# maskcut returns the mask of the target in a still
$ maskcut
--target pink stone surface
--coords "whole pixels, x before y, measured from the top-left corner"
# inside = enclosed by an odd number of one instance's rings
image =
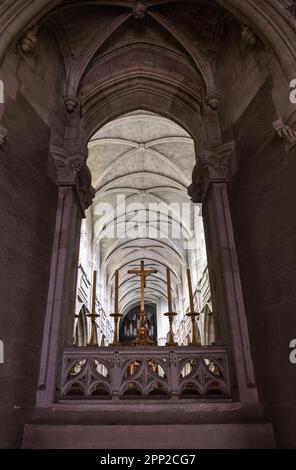
[[[54,235],[58,197],[55,168],[49,155],[51,146],[66,147],[71,156],[82,154],[87,140],[98,127],[118,116],[139,108],[162,114],[183,126],[196,141],[197,159],[203,146],[215,147],[223,142],[236,141],[236,172],[228,183],[229,206],[217,197],[207,212],[212,279],[219,273],[220,279],[213,287],[227,319],[222,325],[221,338],[231,337],[232,362],[238,399],[256,402],[258,395],[274,428],[278,447],[296,447],[295,366],[289,362],[289,343],[296,334],[296,309],[295,191],[296,163],[292,138],[275,132],[272,123],[282,121],[293,135],[295,130],[296,112],[288,98],[290,80],[296,77],[295,18],[278,1],[256,2],[251,0],[207,2],[197,16],[195,4],[165,4],[145,12],[145,18],[137,18],[127,6],[68,8],[56,11],[53,21],[38,23],[51,9],[63,5],[63,0],[17,0],[9,5],[5,1],[0,4],[0,77],[5,83],[5,104],[0,104],[0,228],[1,232],[0,255],[0,334],[5,346],[5,364],[0,365],[0,447],[20,447],[24,424],[31,422],[41,361],[41,375],[49,380],[39,381],[41,402],[46,405],[54,400],[60,348],[69,340],[71,306],[75,289],[74,271],[78,254],[79,211],[74,202],[64,217],[70,219],[65,237],[58,241]],[[150,440],[151,446],[180,447],[180,435],[189,447],[273,447],[271,424],[235,423],[180,425],[146,427],[59,425],[35,423],[26,427],[24,446],[32,448],[90,446],[140,446],[143,439]],[[19,47],[26,33],[37,38],[34,47]],[[52,276],[52,249],[54,241],[59,262],[56,275]],[[49,294],[57,280],[60,285],[51,298]],[[47,318],[41,359],[42,339],[46,313]],[[73,108],[65,98],[73,97],[75,104]],[[27,33],[28,25],[34,25],[35,31]],[[67,256],[71,256],[72,264],[67,265]]]
[[[208,425],[164,425],[136,426],[126,425],[122,426],[116,425],[112,426],[46,425],[25,425],[23,449],[146,449],[253,449],[274,449],[275,445],[271,424],[210,424]]]

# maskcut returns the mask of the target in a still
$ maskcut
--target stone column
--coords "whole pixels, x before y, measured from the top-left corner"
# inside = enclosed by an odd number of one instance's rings
[[[227,190],[227,180],[230,174],[232,158],[234,154],[234,142],[216,146],[212,149],[204,151],[193,172],[193,182],[188,191],[193,202],[203,202],[203,213],[213,304],[217,343],[229,345],[231,361],[233,366],[233,393],[236,398],[244,402],[254,402],[258,401],[251,355],[248,330],[237,256]]]
[[[39,382],[37,393],[37,406],[48,406],[54,402],[56,390],[56,378],[58,373],[62,347],[72,345],[72,336],[75,308],[77,273],[79,249],[81,220],[84,216],[84,212],[90,205],[94,196],[94,191],[90,184],[91,178],[89,170],[85,164],[85,156],[78,155],[71,156],[63,150],[55,148],[52,153],[57,170],[57,181],[59,189],[59,193],[54,242],[53,246],[47,307],[44,330],[40,369]]]

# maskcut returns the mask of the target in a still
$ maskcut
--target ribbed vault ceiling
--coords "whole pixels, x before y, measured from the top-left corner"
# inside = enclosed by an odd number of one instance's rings
[[[185,220],[178,208],[182,204],[190,202],[187,192],[191,174],[195,161],[194,144],[189,135],[179,126],[170,120],[148,112],[139,110],[121,117],[104,126],[94,135],[89,144],[89,153],[88,164],[92,173],[92,183],[96,190],[96,196],[92,209],[93,231],[93,244],[100,246],[100,262],[108,277],[108,285],[112,290],[114,270],[120,268],[120,308],[122,312],[139,302],[140,286],[139,277],[126,274],[128,270],[138,267],[142,258],[147,266],[159,271],[149,279],[145,293],[147,301],[156,302],[166,297],[166,266],[172,268],[172,285],[173,293],[177,298],[182,274],[188,263],[185,241],[193,239],[194,233],[190,221]],[[167,221],[168,233],[162,233],[162,228],[155,220]],[[129,223],[128,236],[124,236],[125,221]],[[151,204],[161,204],[155,211],[151,210]],[[168,212],[167,207],[172,204],[176,206]],[[107,204],[113,207],[116,211],[108,210]],[[194,207],[188,205],[187,209],[192,212]],[[140,208],[130,204],[141,204]],[[125,198],[125,205],[119,202]],[[182,233],[182,238],[177,237]]]

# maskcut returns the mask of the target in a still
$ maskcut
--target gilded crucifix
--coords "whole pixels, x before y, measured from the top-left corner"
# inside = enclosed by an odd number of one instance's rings
[[[133,343],[136,345],[150,345],[154,343],[149,337],[148,329],[146,325],[145,300],[144,302],[144,292],[146,285],[146,279],[149,275],[157,273],[157,270],[151,269],[145,269],[144,261],[142,260],[140,269],[129,270],[127,274],[135,274],[141,277],[141,289],[140,287],[141,294],[140,317],[140,327],[137,331],[137,336]]]

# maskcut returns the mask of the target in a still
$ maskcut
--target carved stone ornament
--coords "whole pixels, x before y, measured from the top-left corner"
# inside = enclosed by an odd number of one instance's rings
[[[133,9],[133,14],[134,18],[139,19],[144,19],[146,15],[146,9],[145,5],[139,2],[139,3],[136,4]]]
[[[91,205],[96,192],[91,185],[91,173],[85,162],[84,156],[81,158],[77,156],[70,157],[68,152],[59,148],[53,147],[52,152],[57,172],[57,181],[60,186],[71,186],[76,188],[77,194],[82,210],[84,211]]]
[[[79,159],[70,157],[66,158],[60,158],[61,154],[58,155],[54,155],[54,160],[57,172],[57,178],[59,185],[75,185],[77,181],[78,174],[82,167],[83,163]]]
[[[121,359],[118,351],[114,351],[113,356],[111,360],[111,364],[112,364],[114,368],[114,366],[121,367],[122,365],[122,361]]]
[[[68,113],[71,113],[78,108],[79,104],[79,101],[77,97],[69,95],[68,95],[64,97],[64,101],[66,110]]]
[[[218,107],[222,95],[220,91],[219,93],[218,91],[216,92],[211,94],[205,97],[205,104],[214,111],[216,111]]]
[[[169,362],[170,366],[175,367],[177,367],[178,364],[176,355],[174,351],[170,351],[169,356]]]
[[[188,347],[177,347],[172,350],[160,351],[160,348],[150,346],[150,354],[141,354],[141,349],[133,347],[124,347],[115,352],[113,348],[79,348],[78,354],[73,353],[73,348],[64,348],[62,354],[62,365],[61,380],[59,385],[61,398],[71,399],[71,388],[74,381],[70,371],[75,370],[75,381],[79,384],[83,400],[93,400],[93,392],[98,382],[98,375],[97,364],[103,364],[106,369],[106,375],[101,376],[100,385],[105,388],[106,396],[124,398],[129,389],[137,390],[140,394],[141,398],[151,400],[151,391],[162,390],[166,395],[166,400],[174,400],[176,396],[182,398],[184,390],[188,387],[192,390],[192,382],[199,392],[200,399],[209,398],[213,400],[221,401],[221,394],[209,396],[210,387],[213,382],[213,376],[216,375],[219,388],[228,398],[232,398],[229,372],[228,367],[227,350],[224,346],[215,350],[210,346],[205,346],[194,351],[188,351]],[[186,364],[190,365],[191,372],[189,376],[182,377],[181,371]],[[209,356],[211,359],[210,363],[206,360]],[[85,364],[81,367],[81,359]],[[212,389],[217,391],[217,386]],[[148,358],[151,353],[152,359]]]
[[[216,182],[226,182],[230,175],[232,165],[232,158],[234,153],[235,145],[234,141],[217,146],[214,150],[204,150],[200,159],[194,168],[192,176],[192,183],[188,189],[188,193],[194,203],[203,203],[211,183]]]
[[[199,162],[195,166],[192,175],[192,184],[188,188],[188,193],[193,203],[200,203],[204,202],[209,186],[209,179],[204,167]]]
[[[84,164],[78,173],[77,186],[79,197],[83,210],[85,210],[89,207],[90,207],[95,196],[95,190],[91,185],[91,173],[87,165],[85,164]]]
[[[30,30],[26,32],[22,38],[20,43],[20,47],[21,49],[24,54],[28,54],[33,52],[36,46],[37,42],[37,38],[35,32],[32,30]]]
[[[244,42],[251,46],[255,46],[257,42],[257,37],[255,34],[248,25],[242,25],[242,38]]]
[[[280,138],[284,139],[285,147],[287,151],[288,152],[289,152],[293,151],[296,147],[296,128],[292,128],[284,122],[283,118],[279,118],[279,119],[272,123],[275,130]]]
[[[230,175],[231,166],[231,162],[233,154],[235,148],[235,144],[233,141],[228,143],[220,145],[213,151],[211,150],[205,150],[202,155],[202,162],[208,176],[212,180],[227,180]]]
[[[7,129],[0,125],[0,145],[3,145],[6,139],[8,133]]]

